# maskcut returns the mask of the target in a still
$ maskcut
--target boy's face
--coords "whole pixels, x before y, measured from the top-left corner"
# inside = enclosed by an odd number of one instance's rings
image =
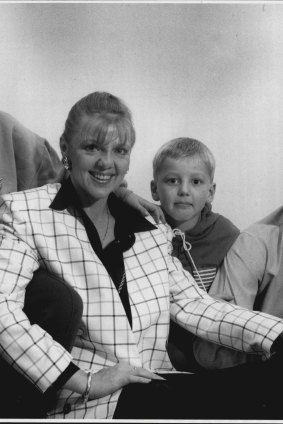
[[[151,190],[153,199],[160,202],[169,224],[173,227],[177,227],[184,231],[193,228],[198,221],[202,210],[207,202],[212,202],[215,191],[215,184],[211,183],[207,168],[203,161],[197,157],[186,157],[179,159],[166,158],[163,163],[155,180],[151,182]]]

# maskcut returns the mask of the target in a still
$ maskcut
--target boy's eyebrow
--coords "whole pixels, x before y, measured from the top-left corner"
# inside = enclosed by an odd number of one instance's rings
[[[167,171],[169,172],[165,172],[164,175],[165,176],[175,175],[179,175],[178,171]]]
[[[165,172],[165,175],[175,174],[180,175],[180,172],[177,170],[169,170]],[[207,175],[207,173],[203,171],[193,171],[192,170],[191,175]]]
[[[81,141],[84,143],[97,143],[97,140],[94,138],[85,138],[85,139]]]

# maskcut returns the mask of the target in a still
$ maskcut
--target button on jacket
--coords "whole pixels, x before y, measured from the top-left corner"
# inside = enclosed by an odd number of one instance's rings
[[[105,267],[91,246],[82,219],[71,209],[55,210],[50,207],[60,188],[60,184],[49,184],[39,188],[4,195],[0,208],[0,340],[3,357],[31,380],[44,393],[72,362],[82,368],[97,371],[106,366],[113,366],[119,361],[125,361],[134,366],[142,366],[155,371],[169,371],[173,368],[166,351],[170,317],[195,334],[237,349],[259,353],[269,357],[271,345],[283,330],[283,322],[278,318],[246,310],[212,299],[198,287],[188,272],[184,271],[179,261],[171,256],[171,245],[172,233],[170,227],[161,224],[146,231],[135,231],[135,243],[123,254],[132,322],[131,326],[117,290]],[[73,348],[70,354],[37,325],[31,326],[23,311],[25,288],[40,266],[62,278],[76,289],[82,298],[84,305],[82,324]],[[50,418],[103,419],[112,418],[120,392],[82,404],[80,395],[66,390],[60,390],[57,406]]]

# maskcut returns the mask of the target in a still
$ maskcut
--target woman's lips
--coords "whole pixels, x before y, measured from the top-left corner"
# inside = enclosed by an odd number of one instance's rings
[[[107,175],[99,173],[90,173],[93,179],[94,179],[100,183],[106,184],[107,183],[111,180],[112,176],[111,175]]]

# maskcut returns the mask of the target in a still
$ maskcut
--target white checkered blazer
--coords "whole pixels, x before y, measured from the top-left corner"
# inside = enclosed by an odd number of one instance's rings
[[[119,361],[125,361],[136,366],[143,366],[154,371],[173,369],[166,351],[170,314],[173,319],[199,336],[241,350],[256,352],[269,356],[272,343],[283,330],[283,323],[279,318],[257,313],[214,300],[198,288],[192,277],[182,267],[179,261],[171,256],[171,230],[163,224],[151,231],[136,233],[136,241],[132,248],[123,254],[133,323],[131,329],[118,293],[106,270],[92,248],[83,225],[66,210],[54,211],[49,206],[60,188],[60,184],[50,184],[40,188],[4,195],[0,210],[1,217],[0,238],[0,345],[3,356],[10,362],[15,361],[17,368],[29,378],[43,392],[51,385],[73,360],[80,367],[97,371],[106,366],[113,366]],[[82,324],[73,349],[70,354],[37,325],[31,325],[22,310],[25,296],[25,288],[32,278],[33,272],[41,266],[70,283],[82,297],[84,305]],[[120,391],[106,397],[83,404],[78,394],[63,390],[59,394],[56,410],[51,414],[51,418],[102,419],[112,418]],[[63,409],[67,402],[70,410],[66,416]]]

